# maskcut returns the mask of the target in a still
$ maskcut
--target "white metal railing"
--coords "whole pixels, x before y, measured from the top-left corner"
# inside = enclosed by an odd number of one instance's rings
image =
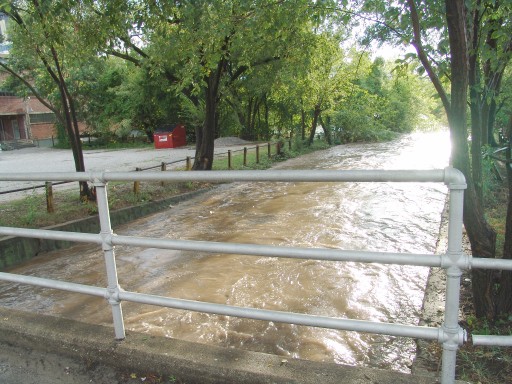
[[[0,227],[0,234],[24,237],[94,243],[102,246],[107,273],[108,287],[99,287],[28,276],[0,272],[0,280],[63,290],[106,298],[111,306],[116,339],[125,339],[121,300],[201,312],[334,329],[435,340],[443,345],[441,383],[446,384],[455,382],[456,351],[467,339],[465,332],[458,324],[460,281],[463,270],[471,267],[512,270],[512,260],[480,259],[464,254],[462,250],[462,230],[463,196],[466,185],[464,175],[451,167],[440,170],[398,170],[394,171],[376,170],[291,170],[235,171],[156,172],[150,173],[108,172],[74,173],[69,172],[27,173],[13,174],[0,172],[0,181],[87,181],[93,183],[96,189],[100,226],[100,233],[96,234],[4,227]],[[448,244],[446,253],[439,255],[355,251],[347,250],[291,247],[152,238],[115,235],[112,231],[107,196],[108,181],[169,181],[173,182],[196,181],[212,182],[257,181],[290,182],[441,182],[446,184],[450,189],[449,210]],[[114,249],[116,245],[148,247],[165,249],[228,253],[274,257],[410,265],[444,268],[447,275],[444,323],[439,327],[429,327],[336,318],[225,305],[125,291],[119,286]],[[473,344],[511,346],[512,336],[481,336],[473,335]]]

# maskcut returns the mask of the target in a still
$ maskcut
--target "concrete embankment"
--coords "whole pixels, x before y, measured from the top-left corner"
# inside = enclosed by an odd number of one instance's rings
[[[29,238],[24,238],[12,236],[8,236],[0,240],[0,271],[31,259],[41,253],[59,249],[64,249],[70,247],[73,243],[65,241]],[[189,199],[204,192],[209,189],[202,189],[170,198],[141,205],[118,210],[110,212],[111,223],[112,227],[124,224],[144,216],[167,209],[172,205]],[[98,215],[94,215],[87,218],[73,221],[46,228],[51,230],[86,233],[99,233],[100,229]]]
[[[327,384],[332,383],[391,384],[431,384],[437,382],[435,378],[388,371],[315,362],[229,348],[224,348],[129,332],[125,340],[115,341],[112,327],[87,324],[56,317],[39,315],[6,309],[0,307],[0,344],[48,354],[54,354],[78,361],[91,370],[99,365],[118,371],[149,373],[153,372],[168,377],[174,377],[185,383],[296,383]],[[38,375],[37,369],[45,371],[45,364],[36,365],[21,361],[25,374]],[[101,383],[115,383],[115,374],[102,373],[106,381],[101,381],[96,372],[90,382]],[[8,382],[8,366],[0,370],[0,381]],[[77,379],[69,383],[82,382]],[[47,369],[53,369],[49,363]],[[2,374],[7,379],[2,381]],[[0,368],[2,359],[0,351]]]

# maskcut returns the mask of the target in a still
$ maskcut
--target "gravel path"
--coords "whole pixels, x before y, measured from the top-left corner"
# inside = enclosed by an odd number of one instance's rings
[[[142,168],[159,167],[162,162],[171,163],[168,168],[184,167],[187,156],[194,157],[195,153],[195,146],[186,146],[178,148],[166,149],[141,148],[117,150],[84,150],[84,159],[87,171],[100,171],[104,170],[115,171],[134,171],[136,167]],[[12,151],[0,151],[0,173],[41,172],[74,172],[75,168],[71,150],[67,150],[48,148],[26,148]],[[1,194],[1,192],[44,184],[40,182],[28,182],[0,181],[0,202],[22,197],[32,193],[32,190],[18,193]],[[254,145],[237,138],[229,137],[215,140],[215,151],[217,155],[226,154],[228,150],[236,151],[242,150],[244,146],[250,147]],[[56,189],[73,188],[74,183],[55,187]],[[44,189],[38,189],[40,193]]]

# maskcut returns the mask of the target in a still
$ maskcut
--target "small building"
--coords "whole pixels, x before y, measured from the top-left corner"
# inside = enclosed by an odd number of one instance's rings
[[[0,142],[6,143],[17,141],[41,140],[51,138],[54,134],[55,123],[56,119],[54,113],[35,97],[21,98],[3,93],[5,94],[0,94]]]

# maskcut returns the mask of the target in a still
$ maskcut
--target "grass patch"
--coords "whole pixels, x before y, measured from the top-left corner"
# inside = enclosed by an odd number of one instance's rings
[[[500,383],[512,383],[512,352],[510,348],[498,347],[474,346],[469,342],[462,347],[458,353],[458,376],[463,380],[469,381],[473,383],[489,384]],[[471,333],[483,335],[512,335],[512,314],[491,324],[487,320],[477,319],[471,314],[465,313],[465,326]]]
[[[55,213],[48,213],[46,209],[46,199],[44,193],[33,191],[28,197],[0,204],[0,226],[31,228],[39,228],[58,224],[73,220],[85,218],[97,214],[98,210],[95,202],[82,202],[79,198],[78,184],[73,190],[53,190]],[[135,206],[181,194],[205,186],[205,183],[166,183],[162,186],[159,182],[140,183],[140,192],[136,194],[133,191],[133,182],[111,182],[108,187],[108,198],[110,210],[115,210],[131,206]]]
[[[466,343],[459,349],[457,357],[457,375],[459,379],[475,383],[485,384],[506,383],[512,383],[512,349],[503,347],[474,346],[470,343]],[[508,200],[507,180],[499,181],[493,175],[491,167],[489,166],[483,180],[486,185],[484,198],[486,219],[495,230],[497,234],[496,252],[498,257],[502,256],[503,246],[505,235],[506,211]],[[463,326],[470,334],[489,335],[512,335],[512,314],[493,322],[475,317],[472,302],[471,284],[467,280],[462,284],[461,297],[461,305],[462,311],[461,322]],[[501,163],[495,163],[502,176],[506,176],[506,171]]]

